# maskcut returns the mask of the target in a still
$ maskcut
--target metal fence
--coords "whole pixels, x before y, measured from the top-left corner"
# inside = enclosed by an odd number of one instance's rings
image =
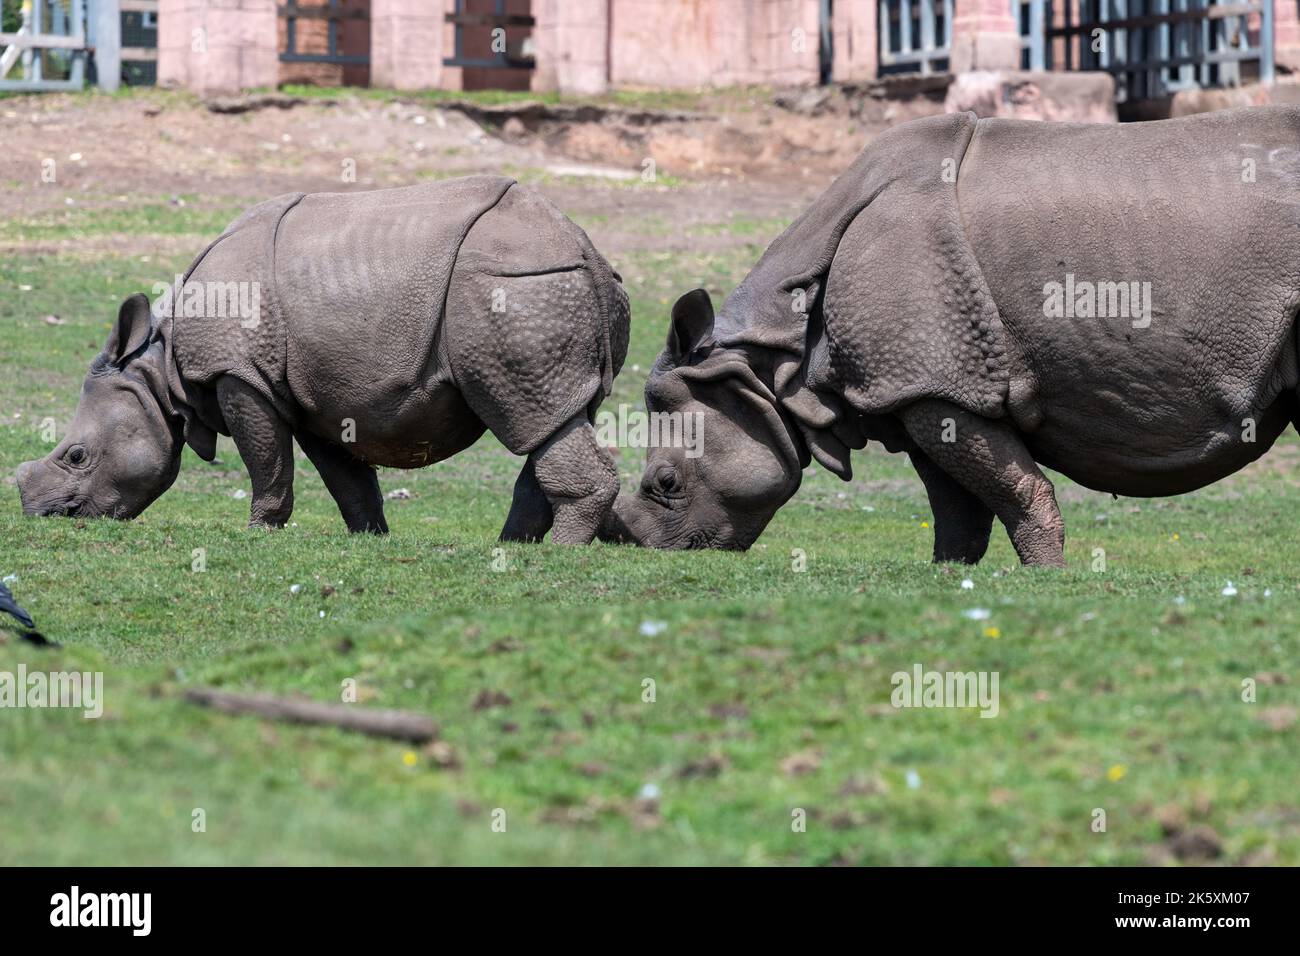
[[[879,72],[883,75],[894,73],[921,73],[921,75],[948,70],[952,30],[953,0],[879,0]]]
[[[369,65],[369,54],[345,53],[343,49],[341,23],[345,20],[369,20],[369,9],[360,7],[343,8],[339,0],[328,0],[328,5],[301,5],[295,0],[290,0],[277,6],[277,15],[286,20],[286,49],[279,53],[279,61],[293,63],[319,63],[341,65]],[[324,20],[326,24],[326,48],[324,52],[303,52],[298,49],[298,26],[300,20]]]
[[[516,39],[535,26],[535,18],[528,12],[512,12],[512,6],[526,11],[530,4],[512,4],[505,0],[481,0],[477,4],[467,0],[455,0],[454,11],[444,14],[444,20],[453,25],[453,55],[443,59],[443,65],[470,68],[517,70],[532,70],[535,66],[534,57]],[[513,28],[513,35],[507,28]]]
[[[0,33],[0,91],[78,90],[83,87],[88,49],[84,0],[28,0],[22,4],[17,30]]]
[[[1195,87],[1237,86],[1246,81],[1273,82],[1273,0],[1222,2],[1215,0],[1010,0],[1022,37],[1021,67],[1027,69],[1102,70],[1114,75],[1119,102],[1152,98]]]
[[[157,65],[158,0],[118,0],[121,13],[121,53],[123,81],[129,85],[152,85],[156,83]]]

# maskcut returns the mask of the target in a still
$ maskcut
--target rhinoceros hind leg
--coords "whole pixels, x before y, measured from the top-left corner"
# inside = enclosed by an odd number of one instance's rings
[[[934,561],[978,564],[987,550],[994,516],[992,510],[982,501],[936,465],[922,451],[914,450],[909,455],[926,488],[934,519]]]
[[[1017,432],[1006,422],[980,417],[944,401],[926,400],[907,407],[900,414],[909,435],[935,465],[985,504],[1002,521],[1023,564],[1064,567],[1064,526],[1050,481],[1042,474]]]
[[[375,469],[351,455],[346,449],[301,430],[294,437],[318,470],[327,488],[337,505],[349,531],[355,533],[387,534],[389,530],[384,516],[383,499]]]
[[[511,508],[500,536],[500,541],[519,541],[534,542],[541,541],[553,525],[554,517],[552,506],[536,477],[534,457],[530,456],[526,461],[515,483]]]
[[[280,528],[287,523],[293,512],[293,442],[290,427],[262,395],[239,379],[226,375],[218,380],[216,388],[221,412],[250,475],[252,486],[252,499],[250,509],[250,527]]]
[[[618,470],[609,455],[597,442],[594,429],[584,415],[578,415],[567,422],[530,455],[537,484],[550,504],[553,514],[552,542],[562,544],[590,544],[618,494]]]

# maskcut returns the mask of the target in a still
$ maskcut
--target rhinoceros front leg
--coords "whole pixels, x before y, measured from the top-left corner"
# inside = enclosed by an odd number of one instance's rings
[[[534,459],[531,455],[526,461],[515,483],[511,508],[500,536],[500,541],[515,541],[536,542],[542,540],[553,524],[554,516],[551,504],[537,479]]]
[[[530,455],[537,485],[549,503],[553,514],[552,542],[563,544],[590,544],[616,498],[618,490],[617,470],[609,454],[598,444],[594,429],[584,416],[575,416]]]
[[[946,402],[930,399],[905,408],[900,414],[907,432],[931,462],[986,505],[1005,526],[1024,565],[1064,566],[1064,526],[1050,481],[1042,474],[1016,431],[1004,422],[977,416]]]
[[[375,469],[351,455],[346,449],[305,431],[295,433],[298,443],[316,467],[335,502],[350,532],[363,533],[387,534],[389,530],[384,516],[383,499]]]
[[[250,475],[252,483],[252,501],[250,511],[250,527],[280,528],[287,523],[293,511],[293,445],[291,429],[262,395],[243,382],[230,376],[224,376],[217,382],[217,394],[222,414]]]
[[[977,564],[987,551],[994,514],[988,506],[939,467],[921,451],[915,450],[908,454],[926,489],[934,519],[934,561]]]

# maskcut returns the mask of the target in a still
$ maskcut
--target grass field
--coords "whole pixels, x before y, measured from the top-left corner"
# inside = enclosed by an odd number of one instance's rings
[[[1067,571],[1021,570],[999,525],[988,558],[976,569],[931,566],[927,499],[904,458],[873,448],[857,457],[852,484],[815,471],[749,554],[643,552],[625,547],[497,546],[518,462],[488,437],[462,456],[419,472],[383,472],[383,489],[408,488],[411,499],[388,502],[390,538],[349,537],[310,463],[300,460],[294,525],[278,533],[246,530],[248,479],[228,439],[211,465],[187,452],[179,483],[135,523],[22,518],[11,474],[17,462],[45,454],[42,421],[68,422],[82,377],[123,297],[183,269],[190,255],[139,256],[153,241],[198,250],[241,205],[155,202],[92,204],[0,225],[0,451],[0,570],[58,648],[36,647],[0,627],[0,669],[104,671],[105,716],[94,721],[68,710],[0,710],[0,864],[408,863],[604,863],[979,864],[1300,863],[1298,679],[1300,444],[1289,434],[1265,461],[1211,489],[1170,501],[1112,500],[1057,479],[1067,530]],[[616,257],[633,299],[632,351],[611,403],[636,401],[663,335],[670,297],[699,282],[721,297],[746,271],[780,223],[745,217],[698,227],[737,241],[702,258],[683,251],[630,251]],[[179,699],[187,685],[288,693],[337,702],[346,679],[356,680],[361,706],[418,709],[439,721],[439,741],[423,748],[203,711]],[[999,716],[982,720],[974,709],[894,709],[890,675],[914,668],[999,673]],[[52,242],[90,237],[95,254],[48,251]],[[639,475],[639,453],[623,451],[620,470]],[[1244,679],[1256,681],[1256,702],[1242,702]]]

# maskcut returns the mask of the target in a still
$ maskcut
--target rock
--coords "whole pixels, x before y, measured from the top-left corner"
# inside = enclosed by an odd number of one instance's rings
[[[783,773],[788,776],[796,777],[812,773],[821,767],[821,756],[817,751],[807,750],[792,754],[782,760],[780,766]]]
[[[288,109],[308,103],[307,99],[275,92],[267,92],[213,98],[204,104],[209,111],[217,113],[237,114],[271,108]],[[324,98],[317,99],[311,101],[321,105],[336,105],[337,100]]]
[[[1257,86],[1219,89],[1193,89],[1178,91],[1171,99],[1169,116],[1173,118],[1232,108],[1265,105],[1270,101],[1265,87]]]
[[[779,107],[805,116],[817,116],[827,111],[831,103],[832,91],[827,87],[810,87],[779,91],[774,95],[773,102]]]
[[[1222,841],[1216,832],[1208,825],[1198,825],[1178,833],[1169,840],[1169,848],[1177,859],[1186,862],[1206,861],[1220,857],[1223,852]]]
[[[1186,829],[1188,822],[1187,813],[1179,806],[1173,803],[1162,806],[1156,813],[1156,819],[1166,837],[1175,837]]]
[[[973,111],[980,117],[1006,117],[1024,119],[1075,122],[1117,122],[1114,81],[1108,74],[1096,72],[975,71],[956,75],[948,89],[944,107],[947,112]]]
[[[528,132],[527,128],[523,122],[516,116],[508,117],[502,127],[502,133],[505,138],[510,139],[519,139],[525,137]]]

